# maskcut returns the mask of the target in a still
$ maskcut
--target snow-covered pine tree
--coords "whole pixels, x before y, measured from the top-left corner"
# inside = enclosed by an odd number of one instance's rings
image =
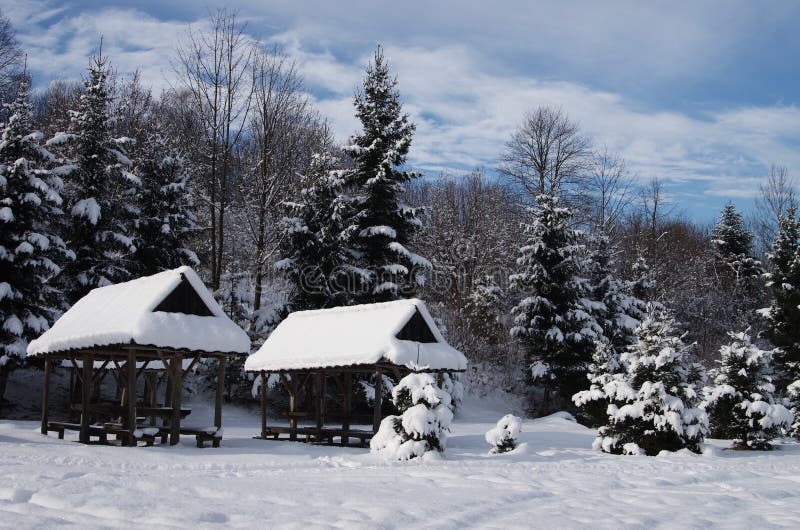
[[[791,206],[780,219],[778,233],[769,257],[773,266],[767,285],[772,288],[774,299],[770,307],[760,310],[767,322],[767,328],[762,335],[778,348],[774,355],[774,364],[779,388],[785,388],[788,384],[800,379],[800,239],[800,228],[795,207]]]
[[[712,231],[711,244],[714,251],[716,262],[720,265],[719,272],[727,281],[725,287],[730,288],[736,287],[749,288],[764,272],[759,261],[752,256],[752,247],[753,235],[745,228],[742,215],[736,210],[733,204],[729,202],[724,208],[717,222]]]
[[[520,433],[522,423],[520,418],[512,414],[507,414],[498,421],[495,427],[485,433],[485,441],[492,446],[490,454],[501,454],[511,451],[517,447],[516,440]]]
[[[482,339],[489,348],[495,347],[500,343],[504,332],[500,318],[503,312],[502,302],[503,292],[492,275],[483,275],[476,280],[464,308],[464,315],[468,323],[468,328],[474,336]]]
[[[437,386],[435,378],[430,373],[411,373],[402,379],[392,390],[393,402],[400,414],[399,416],[388,416],[383,419],[377,432],[370,442],[371,452],[382,454],[391,459],[406,460],[421,456],[430,451],[444,452],[446,438],[453,416],[451,408],[451,397],[447,392]]]
[[[752,343],[749,335],[745,332],[735,333],[730,332],[730,344],[723,345],[720,349],[719,367],[715,369],[714,385],[704,388],[705,398],[701,405],[709,414],[711,433],[716,438],[734,439],[733,448],[766,450],[771,448],[770,440],[778,436],[793,423],[793,414],[782,405],[775,402],[774,395],[775,387],[772,382],[771,371],[771,351],[762,350]]]
[[[135,250],[134,257],[137,275],[148,275],[185,265],[196,265],[200,262],[195,254],[184,245],[188,237],[196,228],[192,207],[192,202],[182,158],[168,143],[164,136],[154,132],[149,135],[140,150],[141,156],[136,165],[136,174],[141,184],[136,190],[136,205],[140,213],[135,221]]]
[[[656,455],[663,450],[673,451],[686,448],[696,453],[708,430],[707,413],[694,405],[699,401],[694,379],[696,367],[689,362],[687,347],[676,333],[674,320],[663,311],[651,305],[647,316],[636,329],[636,342],[619,357],[625,369],[621,377],[611,380],[605,387],[605,393],[612,402],[608,407],[606,424],[601,427],[593,446],[607,453]]]
[[[613,250],[607,235],[601,231],[589,240],[590,252],[587,262],[590,287],[590,298],[596,303],[590,304],[595,319],[603,331],[603,335],[617,352],[623,352],[634,340],[634,331],[641,321],[646,302],[634,296],[632,287],[616,277]]]
[[[60,270],[59,264],[70,258],[70,254],[58,233],[58,219],[62,214],[60,192],[62,181],[47,169],[55,157],[39,144],[42,134],[32,129],[27,81],[23,80],[20,84],[15,102],[5,105],[9,119],[2,126],[0,141],[0,404],[3,399],[8,374],[20,364],[25,355],[28,342],[45,331],[63,308],[63,295],[53,284],[53,278]]]
[[[108,72],[109,68],[104,57],[97,55],[92,61],[78,110],[71,113],[71,133],[58,133],[47,145],[71,144],[75,159],[61,170],[65,178],[66,241],[76,258],[65,265],[60,277],[69,303],[73,303],[93,288],[128,280],[133,276],[134,266],[132,256],[136,249],[133,240],[133,224],[138,212],[134,204],[138,179],[128,170],[133,164],[124,153],[124,144],[128,142],[127,138],[113,139],[110,133]]]
[[[559,205],[558,199],[551,195],[538,195],[537,208],[531,212],[532,220],[524,226],[525,241],[517,261],[517,272],[509,277],[511,288],[518,292],[521,299],[513,309],[514,325],[510,334],[520,340],[525,351],[526,368],[530,376],[529,382],[543,381],[544,393],[542,414],[548,412],[550,387],[554,386],[561,398],[566,401],[574,394],[588,386],[587,376],[595,341],[602,337],[602,330],[592,315],[596,303],[589,301],[590,285],[583,275],[586,271],[583,246],[580,242],[580,234],[569,226],[570,210]]]
[[[642,251],[638,251],[636,259],[631,268],[632,279],[628,283],[628,289],[634,299],[639,301],[635,310],[639,315],[638,319],[642,320],[646,314],[647,310],[647,304],[655,302],[655,282],[652,272]]]
[[[589,381],[589,388],[578,392],[571,397],[575,406],[581,410],[584,416],[583,420],[593,427],[603,425],[607,418],[608,405],[613,403],[620,407],[621,403],[615,400],[614,387],[609,384],[620,379],[624,370],[617,351],[605,339],[597,342],[587,377]]]
[[[288,214],[282,219],[281,228],[283,239],[283,257],[276,262],[275,268],[284,274],[292,286],[288,311],[316,309],[339,306],[346,302],[345,282],[340,282],[341,268],[345,262],[343,238],[349,204],[342,192],[342,171],[337,169],[338,161],[329,153],[314,154],[308,173],[302,177],[304,186],[297,201],[284,203]]]
[[[403,187],[405,183],[420,176],[421,174],[398,169],[405,163],[415,128],[402,109],[396,79],[392,77],[380,46],[375,52],[374,61],[367,69],[362,90],[358,91],[354,98],[356,114],[364,130],[351,138],[350,145],[343,149],[352,161],[352,169],[347,172],[345,178],[353,211],[347,222],[349,269],[352,284],[349,302],[370,303],[412,296],[425,279],[425,273],[431,266],[429,261],[408,248],[413,234],[421,225],[418,209],[410,207],[402,202]]]

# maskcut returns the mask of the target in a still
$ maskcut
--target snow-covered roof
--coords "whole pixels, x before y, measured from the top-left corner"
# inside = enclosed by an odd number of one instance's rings
[[[179,350],[228,353],[249,353],[250,341],[246,333],[227,317],[195,272],[186,266],[126,282],[94,289],[75,304],[44,334],[29,344],[27,351],[30,356],[95,347],[133,344]],[[195,310],[188,311],[180,307],[182,302],[193,305]]]
[[[277,327],[259,350],[247,358],[244,368],[249,371],[270,371],[372,364],[383,361],[398,365],[426,367],[430,369],[465,370],[467,365],[466,356],[446,343],[423,301],[416,299],[389,302],[298,312],[292,313]],[[406,340],[399,338],[398,334],[408,337],[404,330],[410,324],[416,324],[428,341]]]

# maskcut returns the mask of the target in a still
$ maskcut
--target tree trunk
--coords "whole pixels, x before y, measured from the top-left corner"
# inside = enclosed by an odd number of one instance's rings
[[[2,411],[4,399],[5,392],[9,375],[11,370],[5,366],[1,366],[0,369],[0,412]]]

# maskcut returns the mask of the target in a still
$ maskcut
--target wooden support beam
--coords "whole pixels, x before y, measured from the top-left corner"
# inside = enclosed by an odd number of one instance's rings
[[[323,428],[325,422],[326,402],[325,398],[326,390],[326,373],[324,369],[320,369],[315,372],[316,416],[317,441],[321,441]]]
[[[375,393],[373,417],[373,433],[377,433],[380,425],[382,413],[382,372],[381,368],[377,368],[375,372],[375,382],[374,387]]]
[[[267,381],[266,372],[262,371],[260,373],[260,388],[261,422],[261,437],[266,440],[267,436],[267,416],[266,418],[267,410],[266,404],[267,396]]]
[[[126,386],[126,426],[128,433],[128,437],[127,442],[131,447],[136,445],[135,433],[136,427],[136,382],[137,378],[136,359],[136,354],[134,350],[129,350],[127,356],[126,369],[127,367]]]
[[[171,381],[171,397],[172,417],[170,421],[170,445],[176,445],[180,442],[181,401],[182,379],[182,359],[180,355],[174,355],[170,361],[170,366],[172,374]]]
[[[214,424],[218,429],[222,427],[222,406],[224,386],[226,365],[227,360],[225,356],[219,356],[218,360],[217,375],[217,383],[215,401],[215,407]],[[196,362],[199,357],[196,357],[193,363]]]
[[[48,409],[50,386],[51,366],[51,362],[45,355],[44,372],[44,378],[42,398],[41,421],[41,433],[47,436],[48,418]]]
[[[291,379],[289,382],[290,386],[289,393],[289,424],[292,431],[290,434],[290,440],[297,440],[297,435],[295,431],[297,427],[297,416],[295,415],[297,402],[297,385],[298,381],[295,374],[290,374]]]
[[[342,372],[343,411],[342,428],[343,431],[349,431],[350,427],[352,403],[352,373],[346,370]],[[350,439],[344,434],[341,438],[342,445],[347,445]]]
[[[90,440],[89,433],[90,418],[89,415],[89,404],[92,390],[91,386],[93,363],[93,356],[89,354],[82,357],[82,388],[81,411],[79,438],[80,443],[88,444]]]

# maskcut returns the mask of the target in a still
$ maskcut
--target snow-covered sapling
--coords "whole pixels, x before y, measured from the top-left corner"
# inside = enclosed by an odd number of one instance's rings
[[[440,452],[444,451],[446,436],[453,418],[450,395],[436,385],[436,379],[429,373],[412,373],[402,379],[392,390],[393,403],[400,413],[400,416],[389,416],[383,419],[378,431],[372,439],[370,445],[372,452],[384,454],[389,458],[405,460],[421,456],[427,452],[435,450]]]
[[[492,446],[490,453],[495,454],[508,452],[516,448],[516,439],[521,431],[521,419],[513,414],[507,414],[498,421],[495,427],[486,432],[485,437],[486,442]]]
[[[772,351],[763,350],[752,344],[749,335],[742,333],[729,333],[731,342],[720,347],[721,356],[714,380],[714,386],[704,388],[705,399],[702,404],[709,414],[712,433],[717,437],[734,439],[734,448],[767,450],[771,448],[769,441],[779,435],[792,424],[793,415],[785,406],[775,403],[773,395],[775,389],[770,375]]]

